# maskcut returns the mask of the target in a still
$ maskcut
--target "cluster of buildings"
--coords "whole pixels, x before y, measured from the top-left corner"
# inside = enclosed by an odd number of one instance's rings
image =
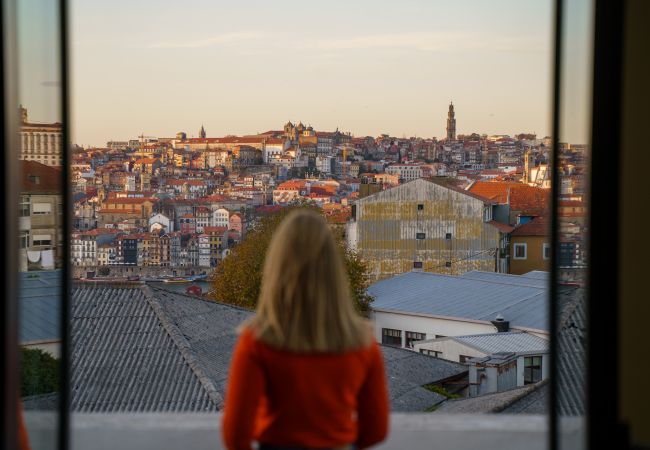
[[[106,282],[131,275],[205,275],[218,266],[264,215],[300,202],[319,206],[330,224],[369,266],[375,334],[388,360],[387,372],[394,387],[391,399],[394,410],[422,410],[434,406],[446,410],[478,409],[476,398],[487,398],[502,411],[542,412],[549,369],[548,273],[551,255],[550,139],[524,133],[516,136],[457,135],[454,105],[449,106],[446,138],[355,137],[343,131],[318,131],[301,123],[287,122],[282,129],[246,136],[208,137],[203,125],[196,139],[181,131],[171,138],[148,137],[108,142],[104,148],[72,148],[70,169],[73,206],[70,258],[76,278],[111,276]],[[20,204],[21,271],[54,269],[62,266],[62,204],[60,124],[37,124],[29,122],[24,109],[21,145],[23,188]],[[559,188],[561,302],[563,339],[580,343],[584,310],[581,285],[584,279],[586,219],[585,146],[562,144],[559,150],[561,181]],[[181,312],[168,304],[170,292],[145,285],[118,288],[132,299],[152,308],[164,327],[170,327],[169,316]],[[204,310],[217,317],[231,314],[228,306],[182,296],[171,303]],[[221,409],[223,399],[210,387],[196,390],[202,398],[187,400],[202,410]],[[229,340],[213,352],[230,355],[236,325],[248,314],[239,312],[221,325]],[[106,288],[80,282],[72,298],[79,308]],[[216,371],[204,379],[220,387],[225,381]],[[112,307],[129,317],[128,305],[118,301]],[[33,284],[48,277],[43,272],[24,279]],[[570,413],[580,413],[581,402],[572,400]],[[214,358],[197,347],[197,360]],[[78,411],[102,407],[77,402]],[[464,397],[453,401],[441,393],[450,392]],[[92,341],[93,330],[78,328]],[[121,339],[120,329],[111,329],[114,339]],[[203,323],[187,324],[186,334]],[[170,337],[179,330],[159,330]],[[29,342],[43,341],[36,333]],[[82,362],[84,367],[93,367],[94,361]],[[145,395],[135,386],[134,395]],[[117,359],[130,358],[128,351]],[[196,384],[189,371],[186,378]],[[503,394],[503,402],[493,400]]]
[[[125,266],[214,268],[262,214],[296,202],[309,202],[321,206],[332,223],[345,230],[347,241],[369,263],[372,279],[379,280],[412,270],[453,275],[475,270],[517,274],[548,269],[550,254],[549,230],[550,204],[549,138],[539,139],[534,135],[457,135],[454,105],[450,103],[445,139],[397,138],[385,134],[375,137],[355,137],[345,131],[319,131],[302,123],[287,122],[282,129],[246,136],[208,137],[203,126],[195,138],[182,131],[170,138],[143,136],[129,140],[108,142],[104,148],[72,148],[70,169],[74,206],[71,264],[80,267]],[[565,279],[577,281],[586,256],[582,244],[585,231],[584,146],[561,144],[560,153],[562,174],[560,212],[562,219],[561,257]],[[58,186],[53,186],[49,206],[41,205],[46,185],[31,183],[36,197],[24,196],[21,209],[24,213],[21,234],[27,268],[42,268],[60,265],[60,237],[57,233],[60,200]],[[25,176],[56,179],[61,159],[60,124],[38,124],[28,121],[27,111],[23,108],[22,156]]]

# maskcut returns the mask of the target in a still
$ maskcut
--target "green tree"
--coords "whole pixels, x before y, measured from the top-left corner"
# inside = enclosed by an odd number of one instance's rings
[[[21,372],[21,397],[44,394],[59,391],[60,369],[60,360],[53,357],[49,354],[39,349],[33,349],[21,348],[21,364],[20,368]]]
[[[289,212],[297,208],[308,208],[319,210],[316,206],[305,203],[301,203],[283,208],[278,212],[265,216],[260,219],[242,242],[238,244],[213,272],[211,278],[213,299],[226,303],[251,309],[256,307],[260,291],[264,258],[274,232]],[[335,233],[335,237],[340,247],[349,278],[352,297],[356,308],[362,315],[367,315],[371,303],[373,299],[366,291],[369,284],[369,276],[368,267],[364,260],[355,252],[347,248],[341,235]]]

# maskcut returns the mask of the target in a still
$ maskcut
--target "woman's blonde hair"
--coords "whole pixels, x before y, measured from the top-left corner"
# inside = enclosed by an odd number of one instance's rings
[[[274,347],[299,352],[341,352],[370,345],[372,335],[369,323],[357,314],[352,302],[350,288],[341,252],[322,216],[311,210],[299,209],[289,213],[275,232],[267,252],[264,264],[261,289],[256,314],[245,326],[251,329],[258,339]]]

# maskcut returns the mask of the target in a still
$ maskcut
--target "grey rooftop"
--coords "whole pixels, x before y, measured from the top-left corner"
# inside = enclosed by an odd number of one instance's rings
[[[526,353],[533,352],[548,352],[549,348],[549,341],[535,335],[524,332],[516,331],[505,332],[460,336],[454,336],[423,341],[418,342],[437,342],[445,340],[453,340],[473,348],[479,351],[490,354],[501,352]]]
[[[75,287],[72,297],[72,410],[79,412],[188,412],[215,411],[222,408],[231,358],[237,338],[236,327],[254,313],[248,310],[137,283],[117,285],[81,283]],[[389,387],[391,406],[394,411],[421,411],[442,402],[445,398],[422,387],[426,384],[465,377],[467,366],[423,355],[410,351],[382,346]]]
[[[19,285],[19,343],[24,344],[42,341],[58,341],[61,336],[60,330],[61,298],[62,277],[60,269],[50,271],[40,271],[20,272]]]
[[[152,411],[171,412],[216,411],[223,399],[194,357],[184,337],[155,298],[146,287],[127,288],[97,285],[99,286],[80,286],[73,290],[71,335],[72,343],[71,392],[72,410],[83,412]]]
[[[562,417],[582,416],[585,412],[585,318],[585,306],[584,289],[573,289],[561,293],[562,316],[558,338],[557,362],[558,366],[558,411]],[[470,412],[500,412],[508,414],[548,414],[550,390],[550,380],[544,380],[536,384],[493,394],[445,402],[437,411],[445,413]]]
[[[541,271],[534,271],[521,275],[516,275],[501,273],[481,271],[474,270],[460,275],[461,277],[479,280],[522,286],[530,286],[542,288],[547,288],[549,281],[549,273]]]
[[[548,290],[545,283],[535,279],[510,275],[497,276],[484,272],[471,272],[463,276],[453,276],[413,271],[380,281],[370,286],[367,291],[376,298],[371,307],[378,311],[388,311],[437,317],[464,319],[490,322],[500,313],[513,327],[544,332],[548,332]]]
[[[431,383],[437,383],[465,376],[468,371],[467,365],[444,360],[404,349],[381,345],[384,359],[392,411],[406,412],[413,411],[422,411],[445,401],[446,397],[430,391],[421,386]]]

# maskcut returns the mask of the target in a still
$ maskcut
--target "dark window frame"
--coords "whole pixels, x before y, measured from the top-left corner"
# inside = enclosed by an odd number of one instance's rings
[[[402,330],[393,329],[387,328],[382,328],[382,344],[394,347],[402,347]],[[396,341],[399,340],[399,342]]]
[[[517,242],[519,243],[513,243],[513,259],[518,260],[526,260],[527,258],[527,243],[521,243]],[[522,256],[518,256],[518,249],[523,249],[523,254]]]
[[[416,341],[425,340],[426,338],[426,333],[423,333],[411,331],[405,331],[405,347],[408,348],[413,348],[413,347],[412,343]]]
[[[443,353],[439,351],[422,348],[420,350],[419,348],[419,353],[422,354],[433,357],[438,358],[440,358],[440,355]]]
[[[618,277],[612,276],[610,264],[618,257],[618,210],[621,113],[623,17],[626,2],[595,1],[593,86],[592,91],[592,115],[591,200],[588,213],[591,225],[588,257],[588,299],[597,294],[609,299],[609,303],[590,302],[587,320],[591,329],[598,329],[599,333],[588,333],[587,374],[587,446],[594,449],[599,444],[611,448],[626,448],[626,443],[622,442],[621,423],[618,417],[619,405],[616,388],[602,390],[602,386],[618,386],[618,333],[617,308]],[[17,448],[17,422],[15,412],[19,382],[18,376],[17,301],[4,301],[1,333],[5,336],[3,358],[3,401],[4,411],[0,438],[4,448]],[[17,92],[16,57],[15,1],[8,1],[1,13],[5,44],[1,49],[3,121],[1,127],[5,148],[19,148],[16,131],[18,127],[17,106],[13,93]],[[69,441],[69,339],[68,335],[69,299],[65,294],[62,300],[61,397],[57,444],[58,449],[67,449]],[[554,79],[552,124],[553,154],[557,153],[560,122],[561,77],[564,0],[555,0],[555,38]],[[68,84],[68,6],[66,0],[59,0],[60,24],[62,143],[69,143]],[[4,211],[19,211],[17,153],[6,152],[3,169],[5,173],[5,188],[2,198]],[[557,406],[558,389],[555,357],[558,342],[551,338],[550,349],[551,385],[550,396],[550,449],[561,449]],[[557,159],[553,157],[552,235],[551,273],[557,275],[559,266],[557,210],[558,182]],[[70,292],[69,221],[71,207],[68,187],[65,182],[63,223],[66,245],[62,245],[64,266],[62,294]],[[18,221],[6,220],[2,225],[5,235],[4,257],[7,267],[17,267]],[[17,277],[10,271],[4,271],[4,293],[6,299],[17,299]],[[557,336],[557,302],[550,302],[551,336]],[[68,152],[62,151],[62,177],[68,180]],[[557,281],[550,282],[550,298],[556,298],[558,293]],[[607,178],[608,183],[592,182]]]
[[[543,357],[540,355],[533,355],[529,356],[524,356],[524,385],[533,384],[538,382],[542,380],[543,376]],[[537,372],[538,376],[536,376],[536,370]]]

